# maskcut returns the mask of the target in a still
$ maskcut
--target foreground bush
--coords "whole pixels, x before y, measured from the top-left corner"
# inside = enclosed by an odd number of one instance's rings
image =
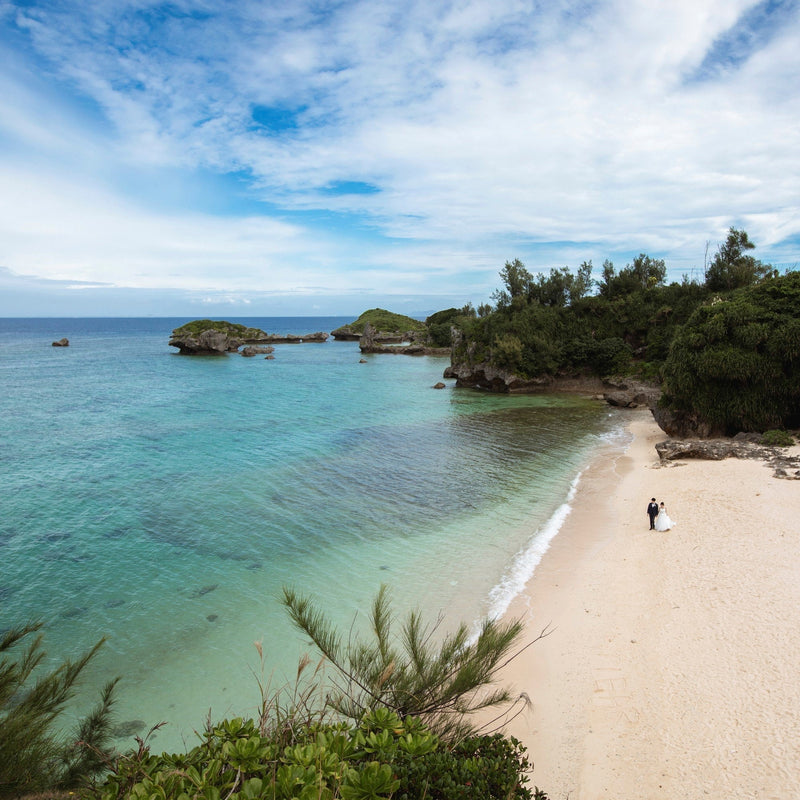
[[[455,740],[475,733],[470,716],[483,709],[502,708],[495,721],[501,723],[524,708],[528,701],[524,695],[513,696],[507,688],[492,687],[498,671],[534,641],[519,647],[523,626],[519,619],[506,622],[486,619],[473,639],[464,623],[453,633],[437,641],[434,635],[437,625],[426,625],[419,612],[411,612],[396,632],[386,587],[382,586],[375,598],[369,619],[369,632],[363,637],[351,631],[345,636],[336,630],[322,612],[309,600],[284,587],[283,601],[292,620],[309,638],[336,673],[326,702],[341,716],[357,722],[369,711],[380,708],[390,709],[403,718],[413,714],[444,739]]]
[[[111,775],[92,795],[99,800],[190,798],[241,800],[376,800],[383,797],[398,800],[463,800],[471,797],[482,800],[545,799],[545,794],[527,788],[529,766],[524,749],[516,740],[496,736],[469,738],[449,748],[416,718],[402,719],[387,709],[377,709],[364,716],[359,725],[321,724],[299,728],[291,744],[283,745],[274,731],[266,734],[253,720],[231,719],[207,729],[200,744],[185,754],[153,756],[142,742],[138,752],[120,759]]]
[[[0,798],[17,797],[30,792],[72,789],[81,785],[104,770],[111,754],[108,748],[110,719],[115,680],[106,685],[98,707],[80,722],[72,735],[62,735],[57,732],[57,723],[67,703],[73,695],[79,676],[102,644],[103,639],[77,661],[66,661],[50,673],[38,671],[46,654],[42,647],[42,636],[38,635],[22,651],[23,641],[40,630],[41,624],[30,624],[6,631],[0,639]]]

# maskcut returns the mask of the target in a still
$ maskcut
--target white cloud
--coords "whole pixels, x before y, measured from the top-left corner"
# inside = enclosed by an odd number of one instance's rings
[[[4,81],[2,130],[28,158],[11,164],[0,154],[2,262],[18,272],[136,286],[237,289],[268,276],[277,290],[315,286],[341,292],[364,286],[440,291],[467,267],[476,286],[493,286],[503,260],[519,255],[533,267],[558,266],[621,252],[650,251],[682,266],[701,260],[706,241],[716,245],[729,225],[744,225],[764,258],[772,251],[790,261],[800,234],[800,111],[797,13],[789,13],[743,62],[722,63],[711,77],[697,73],[716,43],[756,5],[748,0],[672,0],[665,2],[532,3],[515,0],[386,3],[364,0],[330,7],[252,1],[232,7],[186,1],[172,6],[188,17],[146,2],[81,4],[61,2],[59,14],[34,6],[15,15],[46,64],[36,85],[19,70]],[[274,214],[215,215],[164,210],[141,193],[130,197],[119,169],[189,168],[246,171],[252,190]],[[107,124],[94,132],[65,103],[47,104],[57,87],[75,87],[101,109]],[[253,106],[277,106],[294,115],[295,126],[271,131],[252,122]],[[280,210],[332,211],[328,231],[279,219]],[[339,181],[364,181],[380,191],[336,196],[323,189]],[[80,168],[53,167],[58,158],[75,157]]]

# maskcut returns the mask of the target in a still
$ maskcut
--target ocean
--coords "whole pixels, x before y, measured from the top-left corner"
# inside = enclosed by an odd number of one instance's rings
[[[525,582],[567,514],[581,471],[593,453],[623,437],[620,416],[598,402],[572,395],[498,396],[454,387],[435,391],[448,359],[377,354],[362,358],[356,342],[277,345],[273,360],[228,356],[182,356],[167,344],[171,331],[189,319],[91,319],[0,319],[0,457],[4,469],[0,522],[0,630],[40,619],[50,666],[79,655],[104,636],[108,640],[90,665],[66,721],[85,711],[107,679],[121,675],[116,710],[120,747],[133,746],[132,731],[143,737],[154,723],[167,722],[150,740],[155,751],[193,745],[207,718],[254,715],[261,698],[259,686],[292,685],[299,657],[312,650],[290,623],[279,599],[284,585],[310,596],[345,633],[359,626],[378,588],[386,583],[398,615],[417,607],[446,628],[501,614]],[[233,318],[275,334],[329,332],[352,318]],[[50,346],[67,336],[69,348]]]

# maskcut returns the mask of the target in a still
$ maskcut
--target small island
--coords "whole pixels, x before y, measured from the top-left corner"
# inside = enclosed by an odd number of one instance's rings
[[[268,348],[276,344],[319,343],[327,341],[329,333],[318,332],[300,336],[292,334],[283,335],[267,333],[263,330],[228,321],[203,319],[193,321],[173,330],[169,343],[170,346],[177,347],[182,355],[215,355],[238,351],[242,345],[264,345],[263,353],[272,353]],[[254,356],[258,351],[249,350],[245,355]]]

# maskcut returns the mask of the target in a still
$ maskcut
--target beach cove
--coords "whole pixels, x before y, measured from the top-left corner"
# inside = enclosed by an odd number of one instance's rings
[[[529,695],[533,708],[511,722],[506,731],[523,741],[535,766],[531,780],[554,800],[656,800],[679,797],[719,799],[758,798],[781,800],[800,796],[800,622],[796,613],[800,603],[800,488],[796,481],[776,479],[763,460],[684,461],[662,466],[653,445],[666,438],[647,410],[630,411],[631,444],[622,448],[605,448],[582,474],[571,512],[525,588],[511,604],[507,616],[524,618],[529,642],[548,626],[551,632],[508,665],[500,680]],[[650,531],[645,507],[652,496],[664,501],[677,526],[665,533]]]

